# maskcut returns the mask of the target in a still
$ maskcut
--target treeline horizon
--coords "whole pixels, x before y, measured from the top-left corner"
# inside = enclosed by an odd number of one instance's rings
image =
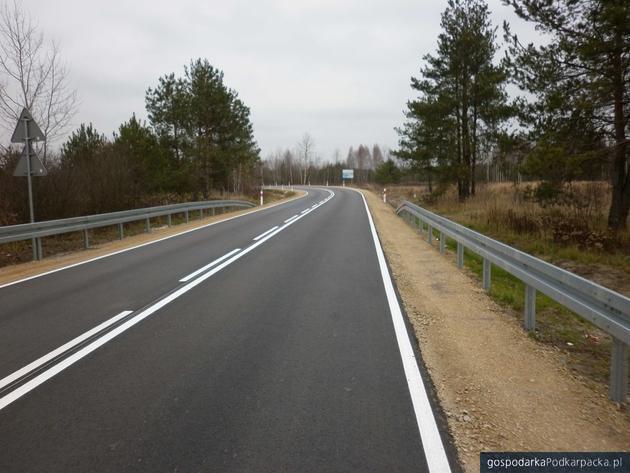
[[[342,169],[354,169],[354,176],[353,183],[360,185],[377,182],[382,183],[399,182],[401,174],[400,168],[403,164],[389,150],[376,143],[371,146],[360,144],[356,146],[350,146],[344,159],[340,151],[336,149],[331,160],[322,159],[316,152],[315,140],[307,132],[296,146],[277,151],[264,158],[261,179],[261,183],[265,185],[342,185]],[[391,175],[383,174],[386,169],[393,170]]]

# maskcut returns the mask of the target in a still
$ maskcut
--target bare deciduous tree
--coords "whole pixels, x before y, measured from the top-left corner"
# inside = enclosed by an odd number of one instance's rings
[[[18,1],[16,0],[11,4],[7,3],[0,7],[0,125],[11,132],[24,107],[29,109],[46,137],[43,150],[45,160],[49,144],[62,135],[76,111],[78,104],[76,91],[70,88],[68,82],[68,71],[59,56],[59,46],[53,41],[47,42],[36,24]]]
[[[303,185],[307,184],[309,168],[313,164],[315,143],[312,137],[307,132],[302,136],[302,140],[298,144],[298,161],[300,169],[301,183]]]

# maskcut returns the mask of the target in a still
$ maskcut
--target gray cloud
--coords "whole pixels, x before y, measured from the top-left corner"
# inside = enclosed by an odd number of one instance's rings
[[[393,148],[398,141],[393,128],[402,124],[405,102],[412,97],[408,79],[418,72],[422,55],[434,51],[439,28],[440,14],[447,2],[420,0],[261,0],[254,2],[231,0],[203,2],[177,1],[128,2],[119,0],[95,3],[75,0],[24,0],[24,5],[38,21],[45,35],[59,42],[82,104],[74,123],[92,122],[99,131],[109,134],[134,113],[144,119],[144,93],[161,75],[172,72],[182,74],[184,65],[194,58],[204,57],[224,71],[227,84],[238,91],[245,103],[251,108],[256,137],[265,155],[281,147],[292,147],[306,131],[314,137],[318,153],[328,160],[336,148],[345,154],[349,145],[378,143]],[[496,26],[507,18],[525,38],[536,37],[530,27],[521,23],[499,0],[490,1]]]

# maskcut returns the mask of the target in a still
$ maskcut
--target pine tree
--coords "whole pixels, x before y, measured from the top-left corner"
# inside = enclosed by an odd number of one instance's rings
[[[630,206],[630,149],[627,138],[630,114],[630,5],[627,0],[560,0],[551,2],[547,0],[504,0],[505,4],[512,6],[520,17],[535,24],[538,29],[550,36],[549,44],[535,48],[534,44],[524,45],[506,28],[506,36],[511,42],[512,67],[520,86],[534,96],[536,100],[529,108],[528,121],[533,130],[534,140],[558,159],[593,160],[602,155],[610,158],[613,190],[607,225],[616,230],[626,227]]]
[[[496,32],[490,21],[490,13],[486,3],[481,0],[450,0],[441,20],[442,32],[439,36],[436,55],[424,55],[425,66],[421,70],[421,78],[412,78],[411,87],[420,94],[418,99],[407,103],[407,123],[398,130],[400,137],[400,149],[395,152],[397,156],[412,162],[416,170],[421,170],[429,176],[437,170],[442,181],[457,181],[459,198],[464,199],[475,192],[475,170],[484,141],[494,140],[500,126],[509,116],[510,112],[505,91],[507,76],[502,65],[497,65],[493,62],[497,51]]]
[[[198,59],[185,68],[184,77],[178,79],[172,73],[163,77],[155,89],[147,89],[146,104],[150,122],[162,139],[173,151],[177,159],[183,161],[180,167],[188,171],[194,189],[207,198],[212,190],[218,187],[224,189],[231,188],[236,191],[241,191],[244,178],[253,174],[253,169],[259,158],[259,150],[254,139],[249,108],[238,98],[238,94],[224,84],[223,72],[215,68],[206,59]]]

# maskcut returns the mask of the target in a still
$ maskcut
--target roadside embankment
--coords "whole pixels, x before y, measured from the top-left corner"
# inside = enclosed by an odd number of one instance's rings
[[[607,399],[606,386],[584,382],[572,374],[561,352],[532,339],[521,329],[518,318],[512,316],[489,297],[470,274],[458,270],[451,255],[442,255],[422,238],[372,192],[364,191],[383,247],[408,316],[417,337],[423,360],[435,386],[465,472],[479,472],[479,452],[484,451],[591,451],[626,450],[630,442],[630,414]]]

